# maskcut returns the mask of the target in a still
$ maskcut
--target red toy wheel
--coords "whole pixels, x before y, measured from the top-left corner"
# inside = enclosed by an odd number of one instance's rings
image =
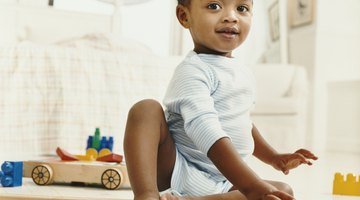
[[[101,181],[102,185],[107,189],[112,190],[118,189],[121,186],[123,178],[122,173],[117,169],[108,169],[102,174]]]

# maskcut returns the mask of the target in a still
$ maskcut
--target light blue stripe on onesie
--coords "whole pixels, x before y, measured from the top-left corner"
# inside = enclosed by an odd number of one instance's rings
[[[252,127],[252,123],[250,119],[250,111],[253,107],[255,103],[255,84],[253,76],[249,69],[239,65],[236,59],[222,56],[203,54],[197,54],[192,51],[187,56],[183,62],[177,67],[171,80],[163,102],[166,108],[165,113],[169,128],[169,130],[173,137],[177,148],[177,157],[171,184],[172,189],[183,195],[206,195],[227,192],[232,186],[213,164],[207,156],[208,151],[215,142],[224,137],[230,138],[241,157],[245,159],[252,154],[254,147],[254,143],[251,132]]]

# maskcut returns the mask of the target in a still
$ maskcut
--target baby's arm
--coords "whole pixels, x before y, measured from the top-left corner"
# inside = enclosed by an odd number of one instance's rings
[[[254,138],[255,147],[253,155],[265,163],[271,165],[272,161],[272,160],[278,153],[275,149],[271,147],[269,143],[268,144],[264,138],[263,138],[258,130],[255,125],[254,123],[253,125],[252,132],[253,140]]]
[[[285,174],[288,174],[290,170],[302,164],[312,165],[309,159],[316,160],[318,159],[314,154],[309,151],[305,149],[300,149],[293,153],[284,154],[280,154],[269,145],[266,141],[261,135],[255,125],[253,125],[252,133],[255,144],[254,155],[255,156],[264,162],[274,167],[275,169],[280,170]]]
[[[269,196],[269,200],[271,195],[278,197],[283,200],[293,200],[294,198],[289,195],[279,191],[273,186],[264,181],[255,174],[241,158],[233,145],[230,140],[230,139],[225,137],[220,139],[214,143],[208,152],[208,156],[212,161],[215,165],[223,174],[234,186],[234,187],[244,194],[249,200],[258,199],[266,199],[267,195]]]

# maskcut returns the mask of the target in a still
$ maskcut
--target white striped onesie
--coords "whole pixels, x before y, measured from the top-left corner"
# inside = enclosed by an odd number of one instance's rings
[[[207,54],[197,54],[192,50],[186,57],[184,61],[177,67],[171,80],[163,102],[166,108],[165,113],[169,129],[175,141],[177,152],[176,162],[171,182],[171,189],[176,191],[182,195],[192,195],[197,196],[228,192],[232,185],[218,170],[207,156],[208,151],[213,144],[218,140],[224,137],[229,137],[240,155],[244,159],[253,153],[254,147],[254,143],[251,132],[252,127],[252,123],[250,119],[250,111],[255,103],[255,82],[251,71],[247,68],[239,65],[236,59],[222,56]]]

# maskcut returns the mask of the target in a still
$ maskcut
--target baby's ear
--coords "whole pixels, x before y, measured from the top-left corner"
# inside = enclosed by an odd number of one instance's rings
[[[188,8],[182,5],[177,5],[176,10],[176,14],[177,18],[181,25],[185,28],[189,28],[189,22],[188,18],[189,12]]]

